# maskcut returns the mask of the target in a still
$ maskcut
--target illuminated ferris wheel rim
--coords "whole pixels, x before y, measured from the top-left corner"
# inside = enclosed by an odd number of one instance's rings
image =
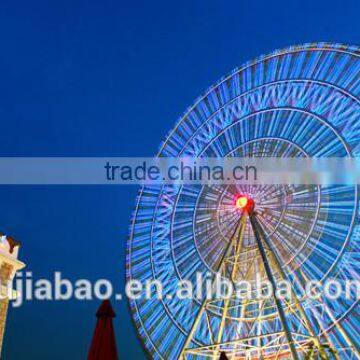
[[[247,62],[242,66],[233,70],[230,74],[222,78],[196,99],[192,106],[189,107],[186,112],[182,115],[173,129],[169,134],[158,152],[158,156],[160,156],[168,140],[178,129],[181,124],[191,111],[195,109],[197,105],[209,95],[216,88],[230,79],[237,73],[239,73],[261,62],[275,57],[302,52],[314,51],[315,52],[321,51],[341,53],[360,58],[360,49],[356,46],[351,46],[344,44],[338,44],[323,42],[316,47],[314,43],[308,43],[280,49],[273,52],[267,55],[263,55],[258,57],[253,60]],[[258,88],[264,87],[268,85],[290,82],[307,82],[332,87],[352,98],[356,102],[360,103],[360,99],[348,92],[344,89],[333,84],[326,82],[317,80],[305,79],[289,79],[287,80],[276,81],[260,85]],[[247,92],[252,92],[257,88],[253,88]],[[238,97],[246,95],[246,93],[238,95]]]
[[[318,50],[318,49],[317,48],[317,50]]]
[[[159,151],[158,156],[161,156],[163,151],[166,147],[168,141],[193,109],[212,92],[223,83],[230,79],[236,74],[241,72],[259,63],[275,57],[302,52],[315,51],[325,51],[330,52],[345,53],[352,56],[360,57],[359,51],[357,47],[353,47],[355,52],[348,51],[349,47],[343,44],[322,43],[317,47],[310,43],[280,50],[264,56],[261,56],[254,60],[248,62],[240,68],[236,69],[209,88],[203,95],[199,97],[180,119],[175,127],[170,133]],[[263,84],[253,87],[249,90],[234,97],[220,107],[205,120],[201,125],[201,127],[211,120],[216,114],[229,105],[229,103],[233,103],[239,99],[261,88],[275,85],[293,83],[303,83],[316,84],[333,88],[360,104],[360,100],[349,92],[342,88],[328,82],[304,78],[302,79],[291,79],[275,81]],[[263,113],[274,111],[285,111],[287,110],[304,113],[313,117],[330,128],[340,140],[346,150],[347,154],[351,156],[351,152],[348,147],[347,143],[332,125],[332,124],[313,113],[297,108],[288,108],[270,108],[259,111],[257,113]],[[185,148],[200,129],[199,126],[185,143],[178,156],[181,156]],[[236,120],[239,121],[245,121],[249,118],[253,117],[256,113],[256,111]],[[351,226],[352,229],[355,220],[357,205],[357,200],[354,207],[354,213]],[[337,260],[326,274],[323,279],[328,276],[334,266],[336,266]],[[198,156],[202,155],[210,145],[209,143]],[[217,139],[227,128],[220,130],[222,131],[216,135]],[[227,127],[235,126],[236,123],[232,123]],[[346,247],[347,241],[345,241],[342,250]],[[298,144],[293,143],[293,145],[299,147]],[[284,142],[288,139],[282,139]],[[338,257],[340,259],[341,252]],[[355,191],[357,194],[357,187]]]
[[[314,47],[314,44],[310,44],[279,51],[267,56],[260,57],[254,61],[246,63],[242,68],[236,70],[228,76],[221,80],[216,85],[212,87],[202,96],[194,104],[185,114],[180,120],[174,129],[163,144],[159,153],[158,156],[162,156],[162,153],[172,135],[176,132],[183,121],[192,110],[207,96],[217,87],[221,84],[225,82],[233,76],[247,68],[259,63],[264,60],[283,55],[309,51],[331,51],[350,55],[359,58],[359,49],[356,47],[347,47],[344,45],[333,45],[323,43],[318,47]],[[289,79],[280,82],[298,82],[316,83],[319,85],[335,88],[343,93],[343,94],[359,103],[359,100],[355,96],[341,88],[330,83],[319,81],[313,81],[309,79]],[[161,301],[163,304],[164,310],[172,321],[179,329],[181,333],[186,334],[187,330],[178,323],[171,312],[171,310],[165,302]],[[130,244],[134,234],[134,226],[144,190],[145,190],[144,186],[140,191],[138,198],[132,225],[130,232]],[[161,352],[158,352],[157,347],[151,339],[151,335],[147,333],[146,326],[142,321],[140,316],[139,320],[142,324],[143,330],[147,335],[148,339],[152,344],[153,348],[160,358],[162,358]],[[337,322],[344,318],[348,312],[352,311],[356,304],[352,304],[352,306],[336,320]],[[131,268],[132,264],[129,260],[127,276],[131,273]],[[156,273],[153,262],[151,260],[151,265],[153,269],[153,277],[156,278]],[[128,248],[128,257],[131,258],[132,249],[130,245]],[[136,301],[132,305],[139,311]],[[353,217],[355,217],[357,210],[353,212]],[[153,215],[153,220],[155,220],[156,212]],[[328,327],[331,328],[335,326],[335,323]],[[153,245],[151,245],[151,255],[153,250]],[[269,84],[263,84],[261,87],[267,86]],[[358,196],[356,192],[356,203],[358,199]],[[249,92],[255,91],[253,87]],[[178,196],[176,196],[176,205],[178,200]],[[344,140],[343,144],[346,146],[347,144]],[[352,48],[354,52],[348,50]],[[279,82],[274,82],[274,84],[278,84]],[[246,94],[242,94],[238,96],[243,96]],[[234,97],[231,101],[235,101]],[[171,229],[174,224],[172,222]],[[155,226],[152,223],[152,228]],[[227,103],[222,106],[225,107]],[[215,115],[212,113],[211,117]],[[186,141],[189,142],[190,138]]]

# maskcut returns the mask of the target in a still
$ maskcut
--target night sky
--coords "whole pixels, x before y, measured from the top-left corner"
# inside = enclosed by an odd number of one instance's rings
[[[290,45],[316,41],[330,41],[359,45],[360,31],[360,1],[303,0],[299,1],[196,1],[43,1],[4,1],[0,5],[1,54],[0,59],[0,150],[1,156],[153,156],[181,113],[207,88],[238,65],[259,55]],[[2,186],[0,190],[0,230],[23,242],[20,257],[37,278],[52,278],[53,271],[62,271],[64,278],[110,279],[120,292],[124,286],[124,258],[127,233],[137,190],[136,186]],[[37,302],[33,300],[16,309],[10,309],[4,345],[4,358],[8,360],[37,359],[85,359],[95,324],[95,313],[100,301]],[[113,303],[117,316],[115,323],[120,358],[145,359],[129,315],[126,301]]]

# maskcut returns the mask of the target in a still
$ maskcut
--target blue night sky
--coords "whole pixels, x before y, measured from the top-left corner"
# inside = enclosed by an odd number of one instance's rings
[[[240,64],[257,56],[289,45],[315,41],[331,41],[359,45],[360,26],[359,19],[360,1],[303,0],[299,1],[136,1],[13,1],[3,0],[0,6],[1,57],[0,108],[0,156],[152,156],[181,113],[211,84]],[[120,292],[124,285],[124,254],[129,221],[134,204],[137,188],[133,186],[8,186],[0,188],[0,230],[22,241],[20,256],[35,278],[50,277],[59,269],[67,278],[110,279]],[[31,301],[16,309],[10,309],[4,347],[4,359],[85,359],[95,324],[94,314],[100,301],[41,302]],[[118,315],[115,322],[120,358],[145,359],[128,313],[126,301],[113,304]]]

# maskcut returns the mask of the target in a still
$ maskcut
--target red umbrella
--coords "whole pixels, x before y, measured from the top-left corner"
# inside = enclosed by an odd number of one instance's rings
[[[115,336],[113,325],[113,318],[115,317],[115,313],[113,309],[109,300],[104,300],[98,309],[96,314],[97,318],[97,322],[93,337],[88,356],[88,360],[118,360]]]

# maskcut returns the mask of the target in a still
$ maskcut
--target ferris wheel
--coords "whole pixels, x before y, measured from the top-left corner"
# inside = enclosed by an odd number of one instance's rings
[[[129,300],[132,315],[140,338],[148,354],[155,359],[218,359],[221,353],[232,359],[359,359],[360,314],[356,294],[333,301],[323,297],[316,300],[301,298],[299,289],[312,279],[323,282],[327,279],[335,279],[341,283],[351,280],[359,280],[360,269],[359,188],[355,185],[246,185],[242,184],[206,185],[164,185],[145,185],[139,192],[131,224],[127,248],[127,280],[159,280],[163,285],[164,298]],[[324,43],[314,43],[284,49],[248,62],[214,85],[187,110],[161,146],[158,157],[360,157],[360,51],[359,47]],[[254,280],[257,274],[271,280],[288,279],[298,301],[279,303],[275,300],[251,302],[237,299],[178,299],[176,295],[178,280],[191,280],[196,293],[197,273],[221,275],[228,278]]]

